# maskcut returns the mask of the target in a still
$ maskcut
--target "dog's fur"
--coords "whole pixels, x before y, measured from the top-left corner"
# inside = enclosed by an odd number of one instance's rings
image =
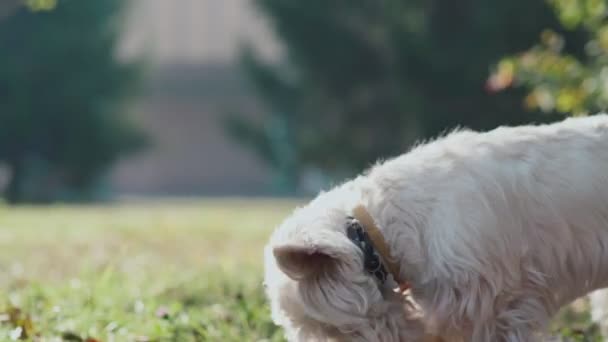
[[[288,338],[293,341],[330,340],[363,341],[419,341],[427,330],[439,334],[447,341],[535,341],[554,313],[562,306],[592,290],[608,286],[608,115],[598,116],[568,119],[560,123],[538,126],[502,127],[486,133],[460,130],[432,142],[415,147],[411,152],[373,167],[368,173],[320,195],[308,205],[295,211],[273,234],[265,250],[265,279],[274,321],[284,327]],[[403,304],[403,297],[390,291],[393,284],[382,286],[363,270],[362,252],[344,235],[346,218],[357,204],[364,204],[390,244],[391,254],[400,261],[400,276],[411,282],[413,296],[422,308],[423,318]]]

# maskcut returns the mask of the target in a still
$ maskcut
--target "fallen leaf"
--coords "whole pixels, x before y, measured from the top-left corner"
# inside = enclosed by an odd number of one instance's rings
[[[26,339],[31,336],[33,336],[34,327],[30,316],[22,312],[22,310],[16,307],[9,307],[5,313],[0,314],[0,323],[10,323],[15,329],[11,331],[11,339],[15,340],[18,339]]]

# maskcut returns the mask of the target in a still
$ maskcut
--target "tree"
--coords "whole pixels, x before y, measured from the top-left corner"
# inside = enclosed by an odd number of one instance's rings
[[[32,1],[28,2],[34,11],[22,8],[0,22],[0,125],[0,161],[10,168],[12,176],[5,192],[6,199],[11,202],[55,200],[73,196],[80,198],[88,195],[108,167],[118,158],[143,145],[144,137],[124,113],[125,101],[135,92],[139,73],[137,64],[116,62],[115,53],[122,0],[85,1],[77,0],[61,0],[51,12],[37,10],[50,9],[48,0],[40,0],[40,8]]]
[[[25,5],[30,9],[34,11],[46,11],[54,9],[57,4],[57,0],[4,0],[0,2],[0,20],[12,14],[22,6]]]
[[[265,63],[250,47],[244,54],[244,66],[269,109],[267,119],[283,130],[281,144],[289,147],[276,150],[273,128],[240,117],[230,117],[229,128],[235,136],[273,166],[290,165],[284,168],[296,185],[299,170],[312,166],[321,168],[335,175],[343,175],[367,166],[376,159],[399,154],[416,139],[433,136],[458,125],[478,129],[489,129],[502,124],[519,124],[531,121],[546,121],[548,117],[522,110],[520,99],[524,91],[517,89],[496,93],[486,86],[490,66],[506,54],[517,52],[531,45],[537,35],[546,27],[558,29],[559,24],[543,0],[466,0],[462,1],[378,0],[257,0],[257,4],[269,18],[278,37],[286,50],[285,58],[278,64]],[[580,32],[567,33],[575,42],[579,40]]]
[[[503,59],[498,65],[490,80],[497,90],[509,89],[513,86],[520,86],[529,90],[524,102],[531,110],[539,109],[548,112],[556,111],[564,115],[586,115],[605,110],[608,106],[608,21],[606,16],[608,5],[605,0],[548,0],[566,31],[579,30],[585,33],[583,53],[573,54],[566,48],[573,42],[564,35],[550,29],[544,30],[540,36],[540,41],[528,50]]]

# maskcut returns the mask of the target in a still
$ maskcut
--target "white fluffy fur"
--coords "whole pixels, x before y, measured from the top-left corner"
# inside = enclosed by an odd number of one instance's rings
[[[591,317],[593,322],[597,324],[603,337],[603,341],[608,342],[608,289],[601,289],[593,292],[589,295],[589,299],[591,308]]]
[[[447,341],[535,341],[554,313],[562,306],[592,290],[608,286],[608,115],[598,116],[568,119],[560,123],[540,126],[502,127],[486,133],[459,130],[432,142],[418,146],[406,154],[373,167],[369,172],[319,196],[308,205],[299,209],[276,230],[265,250],[265,280],[275,322],[283,327],[291,341],[332,340],[363,341],[419,341],[425,329],[439,334]],[[399,259],[401,277],[411,280],[413,296],[424,310],[424,325],[387,286],[383,287],[363,271],[361,251],[345,237],[345,219],[358,202],[365,205],[389,242],[393,256]]]

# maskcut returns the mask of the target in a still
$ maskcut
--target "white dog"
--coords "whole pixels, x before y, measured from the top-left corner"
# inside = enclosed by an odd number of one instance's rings
[[[415,147],[411,152],[376,166],[367,173],[319,196],[308,205],[299,209],[274,232],[265,250],[266,284],[274,321],[285,328],[288,339],[295,341],[419,341],[426,333],[437,335],[447,341],[533,341],[538,339],[552,316],[560,307],[593,290],[608,286],[608,115],[569,119],[560,123],[540,126],[502,127],[486,133],[459,130],[435,141]],[[398,282],[407,282],[420,309],[404,304],[403,295],[392,291]]]

